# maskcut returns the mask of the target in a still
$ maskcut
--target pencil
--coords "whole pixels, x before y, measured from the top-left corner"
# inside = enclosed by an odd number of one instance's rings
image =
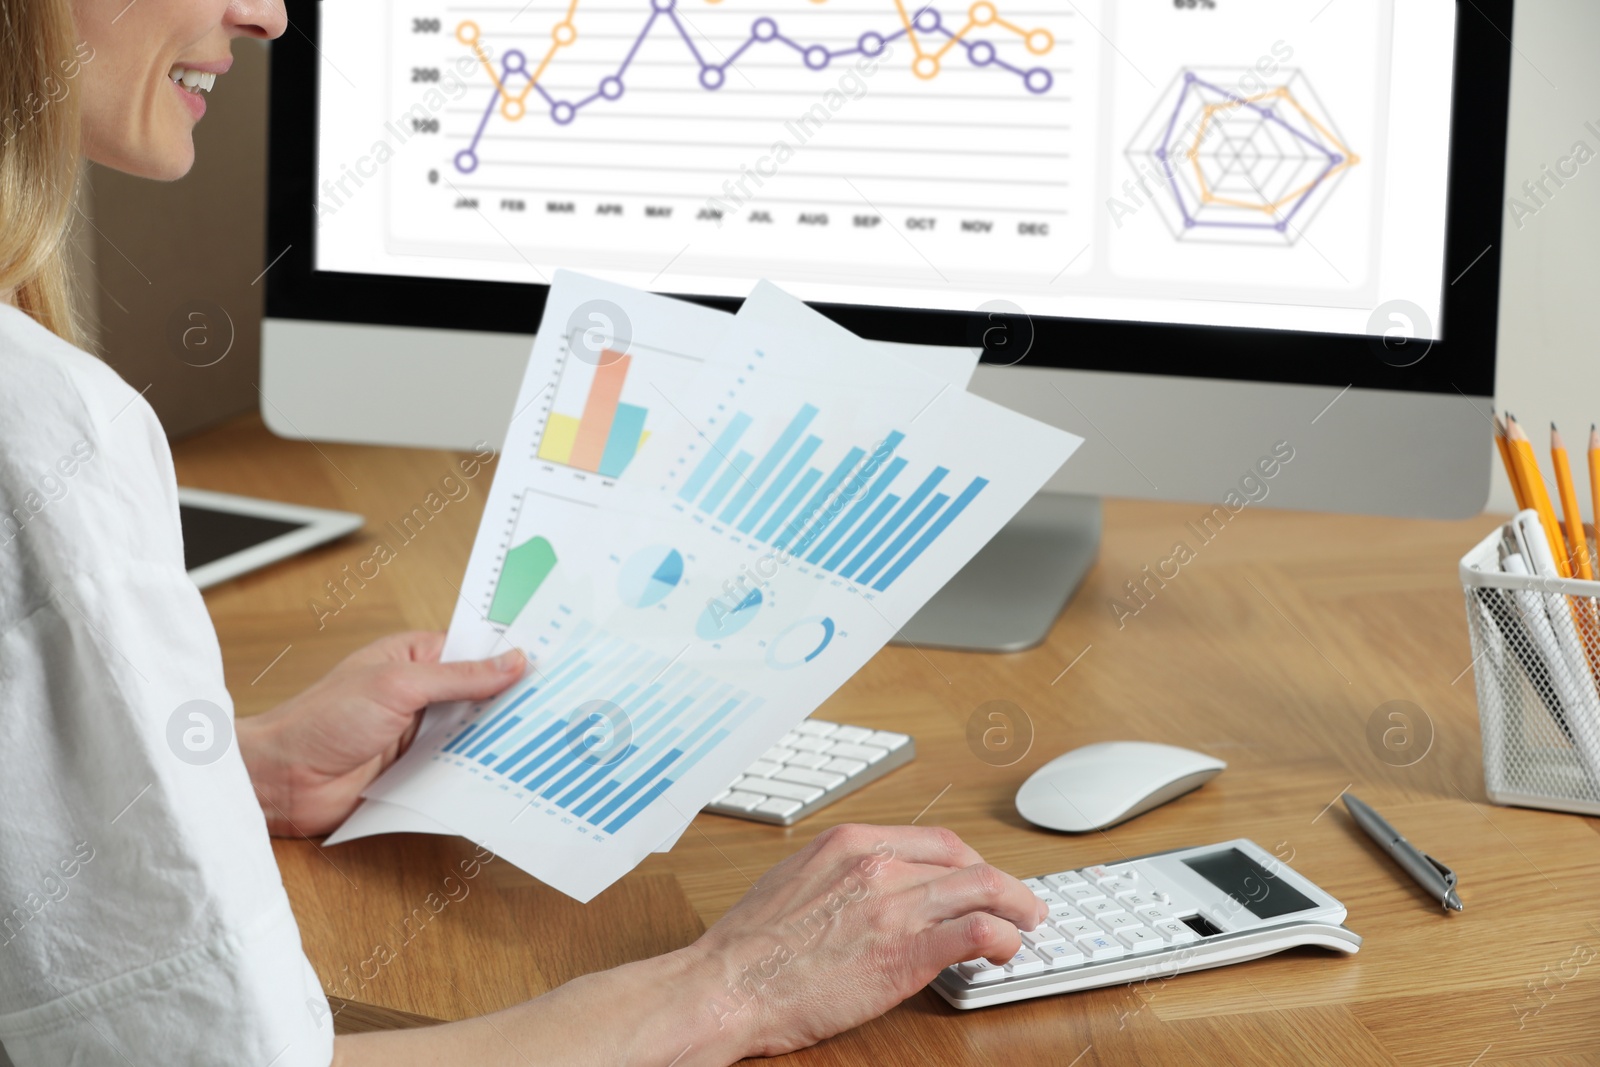
[[[1560,578],[1568,578],[1572,576],[1559,525],[1535,457],[1531,441],[1511,412],[1506,415],[1507,436],[1529,499],[1529,506],[1537,511],[1555,560]]]
[[[1593,510],[1591,519],[1595,523],[1600,523],[1600,429],[1592,422],[1587,457]]]
[[[1522,485],[1506,434],[1505,427],[1498,414],[1491,411],[1495,442],[1503,463],[1519,511],[1529,507],[1525,491]],[[1591,481],[1597,493],[1600,493],[1600,482],[1593,477],[1594,465],[1591,461]]]
[[[1591,581],[1593,577],[1585,532],[1572,479],[1568,455],[1564,442],[1553,420],[1551,426],[1551,454],[1556,483],[1564,517],[1568,556],[1573,563],[1576,576]]]

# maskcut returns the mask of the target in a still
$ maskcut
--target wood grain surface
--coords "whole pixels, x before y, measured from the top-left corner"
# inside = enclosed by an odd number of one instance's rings
[[[819,717],[913,734],[917,760],[791,829],[702,814],[671,853],[656,856],[584,907],[459,839],[400,834],[326,849],[306,840],[274,843],[307,950],[347,1031],[461,1018],[533,997],[578,974],[686,945],[736,901],[760,872],[839,821],[939,824],[955,829],[990,861],[1020,876],[1236,837],[1252,838],[1341,899],[1365,946],[1351,959],[1309,949],[1142,986],[1118,987],[960,1013],[926,991],[880,1019],[790,1058],[798,1064],[1300,1064],[1600,1064],[1600,819],[1489,805],[1485,798],[1471,664],[1456,560],[1497,521],[1429,522],[1245,509],[1204,545],[1187,526],[1205,505],[1107,501],[1101,559],[1045,644],[1025,653],[995,656],[888,647],[817,712]],[[327,591],[456,467],[454,453],[280,441],[248,416],[185,441],[174,451],[182,484],[363,512],[368,526],[350,538],[207,592],[239,714],[258,713],[299,690],[364,643],[397,629],[446,627],[493,470],[489,466],[341,605]],[[1011,803],[1016,788],[1038,765],[1068,749],[1104,739],[1158,739],[1223,757],[1229,769],[1196,793],[1102,834],[1060,836],[1025,825]],[[1353,826],[1336,800],[1346,788],[1360,794],[1419,846],[1458,870],[1465,912],[1444,915]],[[1111,609],[1182,538],[1195,556],[1129,617]],[[1009,750],[970,741],[969,722],[999,709],[1015,726]],[[1391,700],[1410,703],[1409,733],[1375,741],[1370,721]],[[437,914],[424,905],[432,892],[450,900]]]

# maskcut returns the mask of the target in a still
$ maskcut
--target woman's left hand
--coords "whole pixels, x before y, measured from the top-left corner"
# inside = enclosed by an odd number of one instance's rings
[[[266,713],[237,720],[236,729],[241,752],[272,833],[281,836],[314,836],[331,832],[355,809],[363,789],[404,752],[417,732],[423,708],[431,702],[489,698],[523,676],[527,660],[515,650],[487,660],[440,663],[444,633],[419,631],[393,634],[356,651],[304,692]]]

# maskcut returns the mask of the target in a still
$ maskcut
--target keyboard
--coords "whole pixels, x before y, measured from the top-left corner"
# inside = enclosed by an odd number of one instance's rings
[[[1307,944],[1352,955],[1363,939],[1342,925],[1346,912],[1342,904],[1251,841],[1241,839],[1214,845],[1178,850],[1024,879],[1024,884],[1049,904],[1049,917],[1034,931],[1023,933],[1020,951],[1002,966],[980,958],[945,969],[931,987],[955,1008],[971,1008],[1098,987],[1172,977],[1180,973],[1246,961]]]
[[[788,826],[914,759],[914,742],[904,734],[809,719],[798,724],[703,809],[708,812]]]

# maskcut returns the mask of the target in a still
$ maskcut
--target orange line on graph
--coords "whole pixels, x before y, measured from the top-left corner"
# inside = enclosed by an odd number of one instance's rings
[[[1314,186],[1347,168],[1360,162],[1360,158],[1352,153],[1302,106],[1284,86],[1250,97],[1206,106],[1194,141],[1186,154],[1194,170],[1200,189],[1200,202],[1232,206],[1274,215],[1280,207],[1297,199]],[[1326,172],[1271,202],[1251,202],[1218,196],[1211,192],[1199,161],[1199,150],[1214,113],[1221,111],[1234,111],[1241,107],[1270,97],[1284,100],[1298,112],[1314,129],[1331,142],[1341,157],[1341,161]]]

